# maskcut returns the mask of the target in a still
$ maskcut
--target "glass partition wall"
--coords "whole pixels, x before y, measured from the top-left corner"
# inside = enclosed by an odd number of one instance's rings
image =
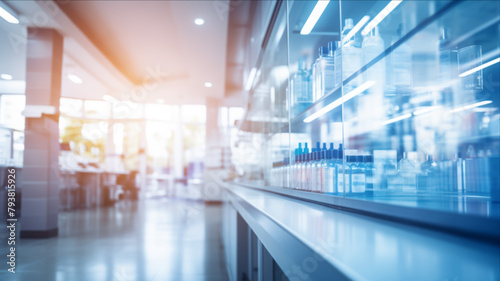
[[[274,28],[268,30],[264,37],[263,47],[256,59],[258,66],[252,70],[252,79],[246,82],[249,93],[247,109],[244,119],[238,126],[239,130],[236,142],[233,148],[233,160],[238,174],[246,181],[257,185],[266,186],[272,185],[276,187],[289,179],[282,169],[285,163],[290,164],[289,146],[289,114],[287,97],[289,72],[288,65],[288,39],[286,19],[287,15],[286,9],[276,8],[274,15]],[[259,1],[255,5],[265,6],[271,2]],[[276,7],[285,7],[286,5],[280,2]],[[260,8],[256,10],[264,10]]]
[[[368,163],[347,158],[353,181],[344,196],[368,198],[396,204],[441,209],[485,216],[500,217],[500,208],[492,201],[498,201],[498,182],[494,175],[500,168],[498,164],[499,146],[499,123],[491,120],[499,117],[499,64],[489,65],[499,60],[499,2],[466,1],[461,3],[441,1],[418,1],[386,2],[380,1],[365,10],[358,8],[359,3],[349,2],[342,5],[342,15],[346,23],[352,18],[367,14],[371,19],[361,31],[361,35],[366,34],[359,49],[363,59],[358,71],[347,80],[344,86],[344,98],[349,90],[365,85],[366,90],[344,103],[344,116],[345,148],[353,151],[352,155],[373,155],[373,172],[370,188],[359,188],[355,175],[359,168],[364,169]],[[388,9],[393,9],[391,13],[377,25],[371,23],[387,13]]]
[[[496,1],[288,1],[276,7],[276,22],[270,25],[270,39],[263,57],[258,84],[254,84],[245,123],[258,111],[265,117],[256,130],[247,130],[248,138],[264,152],[259,166],[263,174],[255,174],[251,178],[270,188],[285,188],[291,194],[311,198],[308,194],[323,194],[323,201],[355,199],[356,205],[363,209],[363,203],[368,201],[408,207],[418,210],[430,210],[490,220],[492,227],[500,220],[500,183],[498,175],[500,168],[500,3]],[[280,70],[285,66],[279,59],[286,53],[288,70]],[[280,75],[288,71],[288,80],[278,82]],[[286,103],[278,101],[286,94]]]

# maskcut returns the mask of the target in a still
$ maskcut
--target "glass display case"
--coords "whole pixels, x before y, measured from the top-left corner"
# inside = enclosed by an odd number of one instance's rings
[[[280,188],[280,192],[310,198],[309,193],[315,193],[315,200],[349,204],[351,208],[362,209],[374,202],[389,206],[410,207],[417,217],[422,209],[483,220],[494,229],[491,233],[499,233],[496,226],[500,221],[500,86],[500,1],[395,1],[287,1],[277,5],[275,21],[270,27],[269,38],[261,64],[256,66],[260,75],[250,91],[249,108],[240,130],[260,140],[251,144],[252,149],[265,152],[259,162],[257,181],[245,181],[266,188]],[[259,126],[251,126],[257,115],[261,116]],[[285,72],[288,78],[281,80]]]

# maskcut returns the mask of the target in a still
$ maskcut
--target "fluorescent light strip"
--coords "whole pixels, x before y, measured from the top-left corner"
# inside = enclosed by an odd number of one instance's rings
[[[350,40],[366,23],[371,18],[368,16],[364,16],[354,27],[342,40],[342,44],[344,44]]]
[[[254,66],[251,71],[246,84],[245,89],[247,91],[249,91],[251,88],[253,84],[257,71],[257,70]]]
[[[361,34],[365,36],[376,26],[388,15],[403,1],[401,0],[392,0],[372,21],[364,28]]]
[[[1,17],[8,22],[14,24],[19,24],[19,20],[13,15],[8,11],[2,7],[0,7],[0,17]]]
[[[461,68],[462,69],[468,69],[470,70],[475,67],[482,64],[487,61],[500,57],[500,49],[498,48],[497,48],[489,52],[482,54],[482,56],[478,56],[477,58],[470,61],[464,64]]]
[[[465,72],[459,75],[459,77],[465,77],[469,75],[485,68],[495,64],[499,62],[500,62],[500,56],[499,58],[492,60],[479,66]]]
[[[388,120],[384,122],[383,121],[383,125],[387,125],[398,121],[406,119],[412,117],[412,113],[407,113],[409,114],[405,114]]]
[[[306,35],[310,34],[310,33],[319,19],[326,8],[330,1],[328,0],[322,1],[324,0],[319,0],[316,4],[314,8],[300,32],[301,35]]]
[[[468,105],[462,107],[456,108],[450,111],[450,113],[454,113],[470,109],[484,105],[492,103],[491,99],[486,101],[484,101]]]
[[[427,113],[442,107],[443,106],[433,106],[429,107],[415,111],[414,110],[413,115],[415,115],[415,116]]]
[[[500,22],[500,16],[498,16],[488,21],[468,32],[462,35],[456,39],[451,41],[446,45],[449,46],[456,46],[460,44],[462,42],[487,28]]]
[[[70,80],[74,83],[77,84],[82,84],[83,82],[83,80],[79,77],[76,75],[72,74],[68,74],[67,77]]]
[[[342,97],[336,100],[319,110],[313,114],[304,119],[304,123],[309,123],[313,121],[342,104],[344,101],[344,103],[358,95],[371,87],[377,83],[374,81],[368,81],[366,82]]]

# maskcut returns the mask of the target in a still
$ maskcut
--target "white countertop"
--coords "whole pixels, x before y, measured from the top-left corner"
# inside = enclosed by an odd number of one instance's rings
[[[353,280],[456,280],[500,280],[500,246],[449,234],[331,208],[262,191],[231,185],[228,189],[276,222],[322,256],[329,262]]]

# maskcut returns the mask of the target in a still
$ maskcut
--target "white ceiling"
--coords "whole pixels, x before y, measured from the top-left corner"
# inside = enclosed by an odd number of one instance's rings
[[[0,73],[17,73],[13,79],[24,80],[25,64],[25,50],[13,55],[4,39],[14,30],[25,38],[23,27],[35,25],[34,20],[41,12],[49,16],[43,27],[57,28],[64,37],[64,74],[75,73],[83,79],[84,83],[79,86],[63,78],[62,96],[92,99],[101,99],[104,94],[112,95],[121,100],[126,99],[139,102],[155,102],[161,98],[167,103],[204,103],[207,97],[223,99],[224,93],[227,28],[227,13],[221,13],[220,7],[216,6],[213,1],[61,1],[58,6],[53,2],[31,1],[8,1],[9,5],[22,15],[22,27],[0,22]],[[202,27],[194,24],[195,18],[202,18],[206,21]],[[211,82],[214,87],[208,88],[204,87],[204,82]]]

